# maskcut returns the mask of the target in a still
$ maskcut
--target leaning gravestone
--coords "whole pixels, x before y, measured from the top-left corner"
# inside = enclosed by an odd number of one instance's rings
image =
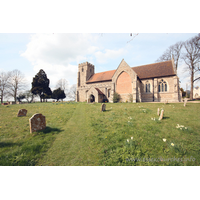
[[[30,131],[30,133],[35,132],[39,130],[42,130],[46,128],[46,123],[45,116],[44,116],[41,114],[37,114],[39,113],[35,114],[29,119]]]
[[[101,106],[101,110],[102,112],[106,110],[106,104],[103,103]]]
[[[184,108],[186,106],[187,100],[185,97],[184,102]]]
[[[157,113],[158,117],[160,114],[160,109],[158,108]]]
[[[17,117],[26,116],[27,112],[27,110],[25,109],[20,109],[18,112]]]
[[[160,115],[159,120],[162,120],[163,119],[164,111],[165,110],[161,110],[161,114]]]

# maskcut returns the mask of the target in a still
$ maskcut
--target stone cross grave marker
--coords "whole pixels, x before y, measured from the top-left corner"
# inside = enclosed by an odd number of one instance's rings
[[[159,120],[162,120],[163,119],[164,111],[165,110],[161,110],[161,114],[160,115]]]
[[[106,110],[106,104],[103,103],[101,106],[101,110],[102,112]]]
[[[26,116],[27,112],[27,110],[25,109],[20,109],[18,112],[17,117]]]
[[[34,114],[29,120],[30,129],[30,133],[35,132],[39,130],[42,130],[46,128],[46,123],[45,116],[41,115],[43,114],[36,113],[38,114]]]
[[[160,109],[158,108],[157,113],[158,117],[160,114]]]

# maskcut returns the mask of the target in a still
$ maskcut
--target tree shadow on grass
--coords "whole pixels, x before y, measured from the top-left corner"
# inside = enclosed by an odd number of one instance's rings
[[[23,143],[19,143],[7,142],[0,142],[0,148],[6,147],[10,147],[17,146],[21,145]]]
[[[163,117],[163,119],[169,119],[171,117]]]
[[[108,112],[112,110],[113,109],[109,109],[109,110],[102,111],[104,112]]]
[[[45,134],[53,132],[59,133],[63,131],[64,131],[64,130],[57,128],[52,128],[48,126],[46,126],[46,128],[42,130],[36,131],[39,132],[43,132]]]

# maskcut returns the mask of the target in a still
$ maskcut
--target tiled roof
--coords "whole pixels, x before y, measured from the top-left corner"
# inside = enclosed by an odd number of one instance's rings
[[[132,67],[132,68],[136,73],[140,79],[145,79],[159,77],[169,76],[176,75],[173,68],[171,59],[170,61],[161,62],[157,63],[150,64],[136,67]]]
[[[115,74],[113,73],[117,70],[110,70],[112,71],[107,71],[99,73],[94,74],[86,83],[98,82],[103,81],[108,81],[112,80],[112,76]]]
[[[176,75],[176,73],[175,73],[172,65],[172,61],[170,60],[171,61],[167,61],[156,63],[150,64],[136,67],[132,67],[132,68],[136,73],[140,79],[144,79],[160,77],[171,76]],[[99,73],[94,74],[86,83],[100,82],[105,81],[111,81],[114,74],[116,70],[110,70],[112,71],[107,71]]]

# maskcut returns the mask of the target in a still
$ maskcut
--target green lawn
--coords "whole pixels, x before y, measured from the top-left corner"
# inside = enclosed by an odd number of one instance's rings
[[[106,104],[106,112],[100,112],[101,104],[69,103],[40,103],[0,106],[0,165],[18,165],[29,166],[27,165],[79,166],[88,165],[93,166],[102,165],[111,166],[138,165],[144,166],[149,165],[153,166],[158,165],[170,166],[175,165],[200,165],[200,103],[188,103],[185,108],[182,103],[167,104],[159,103],[156,104],[152,103],[128,103]],[[30,134],[29,127],[29,118],[36,113],[42,113],[46,118],[47,129]],[[157,108],[164,108],[164,119],[159,122],[157,114]],[[28,112],[26,117],[17,117],[18,109],[26,108]],[[162,141],[166,138],[166,142]]]

